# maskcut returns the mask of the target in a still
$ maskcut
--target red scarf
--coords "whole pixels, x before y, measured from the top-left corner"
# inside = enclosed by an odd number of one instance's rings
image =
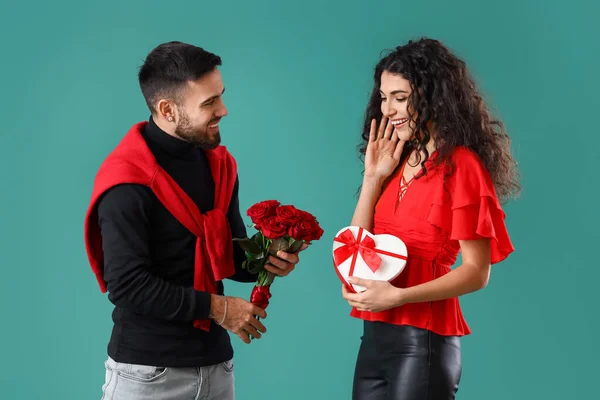
[[[97,173],[90,202],[85,221],[85,244],[90,264],[103,294],[107,291],[106,284],[103,278],[103,259],[102,242],[97,213],[96,204],[101,195],[113,186],[126,183],[141,184],[150,187],[158,199],[176,219],[197,237],[195,258],[194,281],[194,290],[216,293],[217,287],[216,282],[231,276],[235,273],[233,258],[233,245],[231,231],[226,215],[231,199],[237,173],[235,160],[223,145],[205,152],[215,184],[215,208],[202,215],[195,203],[158,164],[143,138],[141,133],[147,122],[140,122],[132,127],[123,139],[105,160]],[[209,331],[211,319],[194,321],[194,327]]]

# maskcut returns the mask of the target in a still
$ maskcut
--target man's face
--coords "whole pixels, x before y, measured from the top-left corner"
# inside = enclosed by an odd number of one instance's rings
[[[181,104],[177,106],[179,116],[177,120],[177,126],[174,133],[181,138],[203,149],[213,149],[217,147],[221,141],[218,123],[223,117],[227,115],[227,111],[222,98],[224,91],[224,87],[219,70],[217,68],[206,74],[196,81],[189,82],[183,93]]]

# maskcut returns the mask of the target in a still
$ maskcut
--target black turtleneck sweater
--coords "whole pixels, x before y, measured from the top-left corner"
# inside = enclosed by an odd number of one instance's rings
[[[104,278],[107,283],[108,298],[115,306],[113,313],[114,326],[108,347],[108,355],[118,362],[167,367],[197,367],[215,364],[232,359],[233,353],[228,332],[213,322],[209,332],[193,327],[193,320],[207,318],[210,310],[210,294],[193,289],[194,264],[196,237],[172,216],[146,185],[122,184],[111,189],[104,194],[98,204],[99,225],[101,230],[104,256]],[[213,208],[215,186],[204,151],[161,130],[151,118],[142,135],[158,162],[198,206],[200,212],[205,213]],[[239,210],[238,189],[240,183],[236,181],[231,204],[227,215],[233,237],[246,237],[246,229]],[[234,244],[236,275],[230,278],[242,282],[254,282],[256,277],[240,267],[245,256],[243,250]],[[218,294],[223,294],[223,283],[218,281]]]

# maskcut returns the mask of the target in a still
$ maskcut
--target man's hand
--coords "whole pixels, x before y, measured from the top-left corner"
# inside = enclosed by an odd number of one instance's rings
[[[367,289],[360,293],[352,293],[348,291],[345,284],[342,285],[342,296],[347,300],[350,305],[360,311],[378,312],[402,305],[403,303],[402,293],[403,289],[395,287],[386,281],[372,280],[363,279],[355,277],[348,277],[350,283],[365,287]]]
[[[233,297],[226,297],[211,294],[211,317],[216,321],[220,323],[222,320],[221,326],[227,330],[239,336],[242,341],[248,344],[251,343],[249,335],[257,339],[261,338],[261,332],[266,333],[266,328],[255,316],[265,319],[267,315],[265,310],[241,298]],[[225,298],[227,299],[227,310],[225,315]],[[224,314],[225,318],[223,321]]]
[[[296,265],[299,261],[299,252],[305,250],[308,246],[305,242],[297,253],[289,253],[282,251],[277,252],[277,257],[269,256],[268,261],[265,265],[265,270],[272,273],[277,276],[286,276],[293,271]]]

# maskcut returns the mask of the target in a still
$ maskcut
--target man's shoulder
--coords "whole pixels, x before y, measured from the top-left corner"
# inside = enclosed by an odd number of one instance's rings
[[[155,196],[150,187],[146,185],[134,183],[122,183],[111,187],[104,191],[97,201],[99,215],[114,215],[123,216],[127,214],[135,214],[144,213],[151,208],[155,200]]]
[[[102,195],[109,189],[120,184],[126,184],[151,185],[157,170],[158,166],[154,157],[145,142],[142,136],[141,131],[145,125],[137,122],[103,160],[98,169],[94,178],[94,197]]]

